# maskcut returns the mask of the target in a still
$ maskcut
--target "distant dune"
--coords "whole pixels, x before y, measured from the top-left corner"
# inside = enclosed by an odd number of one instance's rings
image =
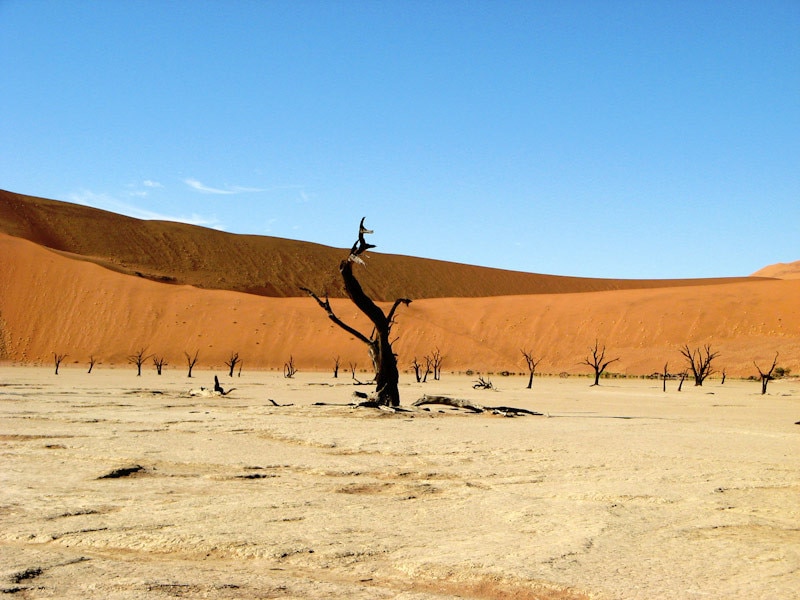
[[[333,297],[345,297],[336,268],[346,251],[312,243],[262,236],[231,234],[210,229],[171,222],[139,220],[79,205],[21,195],[0,190],[0,231],[61,252],[68,256],[93,262],[121,273],[172,284],[187,284],[206,289],[223,289],[276,297],[302,296],[301,285]],[[480,297],[509,295],[563,293],[727,283],[736,280],[728,278],[700,280],[633,280],[581,278],[525,273],[375,252],[370,254],[369,268],[360,274],[363,287],[373,298],[391,301],[399,297],[413,298]],[[357,232],[355,221],[352,230],[341,232],[348,247]]]
[[[755,277],[765,277],[781,279],[800,279],[800,261],[795,261],[790,263],[778,263],[762,268],[751,276]]]
[[[258,258],[269,243],[280,250],[286,262],[293,252],[303,259],[268,268],[291,273],[278,282],[287,290],[303,281],[330,291],[336,283],[336,265],[346,251],[292,241],[233,235],[169,223],[149,223],[51,201],[34,201],[7,195],[0,199],[1,227],[14,235],[0,234],[0,361],[49,364],[53,352],[68,354],[65,363],[87,366],[91,354],[105,367],[127,368],[127,357],[140,348],[166,357],[170,369],[184,369],[184,352],[200,351],[199,368],[221,369],[232,352],[239,352],[246,369],[280,369],[291,355],[299,369],[329,371],[338,355],[344,369],[351,361],[368,370],[365,347],[333,324],[310,298],[262,296],[223,289],[205,289],[180,283],[194,276],[189,265],[196,264],[202,280],[222,284],[263,273]],[[596,339],[607,346],[609,356],[621,358],[611,366],[614,372],[636,375],[661,371],[667,361],[672,373],[683,369],[679,346],[709,344],[720,353],[716,366],[734,377],[755,374],[754,360],[767,367],[779,351],[779,365],[800,374],[800,279],[766,279],[752,278],[643,283],[577,279],[531,275],[452,265],[440,290],[465,290],[461,297],[426,297],[405,291],[406,282],[433,278],[444,263],[375,254],[368,270],[387,295],[409,295],[416,300],[398,312],[395,346],[402,370],[437,347],[445,357],[444,371],[523,372],[522,347],[544,357],[539,372],[587,373],[589,368],[579,365]],[[370,327],[348,299],[333,299],[332,305],[340,317],[369,334]],[[476,297],[481,281],[491,277],[509,289],[535,289],[539,292]],[[242,259],[241,246],[260,249],[244,252],[246,267],[237,276],[210,268],[229,259],[232,274]],[[146,264],[157,265],[146,278],[128,274]],[[591,290],[596,281],[630,288]],[[415,289],[437,296],[423,281]],[[210,249],[216,242],[225,246],[232,254]],[[169,247],[174,264],[159,258]],[[175,283],[156,281],[171,272]],[[40,215],[50,211],[59,216],[48,221]],[[130,242],[117,242],[131,233]]]

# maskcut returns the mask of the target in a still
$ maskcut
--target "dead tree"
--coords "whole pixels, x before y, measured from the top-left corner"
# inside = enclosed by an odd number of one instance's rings
[[[592,386],[599,386],[599,380],[608,365],[619,360],[619,357],[605,361],[606,346],[599,348],[599,342],[596,340],[594,347],[590,347],[591,356],[587,357],[581,364],[586,364],[594,370],[594,382]]]
[[[291,356],[288,362],[284,364],[284,378],[293,378],[297,371],[293,363],[293,356]]]
[[[96,363],[96,358],[92,355],[90,355],[89,361],[89,365],[88,374],[91,374],[94,366]]]
[[[351,373],[351,377],[356,384],[359,385],[363,385],[364,383],[359,380],[356,376],[357,370],[357,363],[353,362],[349,362],[348,366],[349,370]]]
[[[422,380],[423,384],[427,382],[427,377],[432,373],[433,365],[433,358],[427,355],[424,357],[426,362],[425,371]]]
[[[161,375],[163,367],[168,365],[168,364],[163,356],[153,355],[152,359],[153,363],[156,368],[158,375]]]
[[[334,378],[338,378],[338,374],[340,366],[340,356],[337,355],[334,359],[334,367],[333,376]]]
[[[234,371],[237,364],[241,362],[238,352],[232,352],[228,361],[225,361],[225,365],[229,366],[229,377],[233,378]]]
[[[67,355],[68,354],[62,354],[56,353],[54,352],[53,354],[55,366],[55,375],[59,375],[59,369],[60,365],[63,360]]]
[[[395,313],[400,304],[410,305],[411,299],[401,298],[396,300],[387,314],[366,295],[353,273],[353,263],[364,264],[362,255],[375,246],[366,242],[364,236],[374,232],[365,229],[363,217],[359,226],[358,238],[352,247],[348,257],[340,263],[339,270],[342,276],[346,293],[353,302],[371,321],[375,330],[372,337],[368,337],[339,319],[333,311],[328,298],[323,301],[312,291],[307,288],[300,288],[314,299],[334,323],[367,345],[369,353],[376,370],[375,382],[376,388],[374,401],[378,404],[393,407],[400,406],[399,385],[399,373],[397,365],[397,358],[392,349],[390,335]]]
[[[414,371],[416,382],[419,383],[422,381],[421,369],[421,365],[418,360],[416,355],[413,360],[411,365]]]
[[[426,363],[424,372],[422,372],[422,367],[417,358],[415,356],[411,365],[414,371],[415,377],[417,383],[426,383],[428,375],[434,372],[434,379],[436,379],[435,372],[436,374],[435,359],[427,354],[424,358]]]
[[[774,379],[773,373],[776,367],[778,357],[778,353],[777,351],[772,364],[769,370],[765,372],[754,361],[754,365],[755,365],[759,373],[761,381],[761,393],[762,395],[766,394],[768,382]]]
[[[669,378],[668,366],[668,362],[666,363],[665,363],[663,372],[661,376],[663,384],[662,385],[662,391],[666,393],[666,383]]]
[[[686,358],[688,366],[694,376],[695,386],[702,386],[705,379],[714,372],[712,365],[712,361],[718,356],[719,352],[712,352],[710,344],[705,345],[702,350],[699,347],[692,351],[687,344],[680,349],[681,354]]]
[[[431,365],[433,373],[434,379],[436,381],[440,380],[441,372],[441,366],[444,358],[441,353],[438,347],[431,353]]]
[[[521,352],[526,362],[529,373],[529,379],[527,384],[526,389],[531,389],[533,381],[535,370],[538,365],[542,359],[535,359],[531,350],[521,349]]]
[[[137,366],[137,376],[141,376],[141,371],[143,363],[151,356],[145,354],[147,349],[146,348],[142,348],[134,354],[128,357],[128,362]]]
[[[187,377],[190,378],[192,377],[192,371],[198,360],[199,350],[197,350],[192,356],[188,352],[184,352],[187,361],[188,369],[188,373]]]
[[[485,379],[481,376],[479,376],[477,381],[473,385],[473,389],[493,389],[493,384],[489,378]]]
[[[682,391],[682,386],[684,382],[688,375],[688,370],[684,370],[679,374],[680,378],[679,383],[677,390],[678,392]]]

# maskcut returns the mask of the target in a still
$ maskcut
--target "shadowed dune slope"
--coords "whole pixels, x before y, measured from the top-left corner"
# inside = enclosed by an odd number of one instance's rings
[[[444,370],[523,371],[520,348],[529,348],[544,358],[538,371],[584,373],[589,369],[579,365],[596,339],[608,346],[608,356],[621,358],[608,369],[618,373],[645,374],[660,371],[668,360],[672,373],[683,369],[678,346],[710,344],[721,353],[716,365],[733,377],[755,374],[754,360],[768,367],[776,351],[780,352],[779,365],[800,372],[800,280],[754,280],[716,285],[558,294],[517,295],[488,298],[447,298],[418,300],[398,311],[395,348],[404,371],[415,356],[420,359],[438,346],[445,358]],[[369,364],[365,347],[333,324],[310,298],[273,298],[222,290],[200,289],[186,285],[170,285],[114,272],[83,260],[75,260],[18,237],[0,235],[0,360],[28,363],[51,363],[53,352],[69,354],[64,364],[78,362],[84,369],[91,354],[106,366],[126,367],[127,357],[138,349],[165,356],[170,369],[185,369],[184,352],[200,351],[198,367],[220,369],[232,351],[241,354],[245,368],[281,368],[291,355],[300,370],[330,370],[337,355],[345,368],[351,360],[365,370]],[[342,319],[369,333],[370,328],[348,299],[334,299],[331,304]]]
[[[209,289],[223,289],[276,297],[303,296],[299,286],[309,287],[321,295],[344,297],[337,269],[347,250],[306,242],[262,236],[238,235],[174,222],[145,221],[79,205],[33,197],[0,190],[0,231],[119,272],[165,283],[186,284]],[[468,297],[564,293],[728,283],[748,278],[727,278],[696,280],[629,280],[578,278],[517,272],[375,252],[370,255],[369,268],[360,274],[363,287],[371,297],[388,301],[401,297],[422,298]],[[353,231],[342,231],[343,240],[355,239],[357,223],[354,219]]]

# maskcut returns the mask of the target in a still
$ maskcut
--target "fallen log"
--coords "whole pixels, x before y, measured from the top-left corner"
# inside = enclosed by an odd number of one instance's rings
[[[293,403],[285,404],[280,404],[278,403],[274,400],[270,398],[267,399],[273,406],[278,407],[286,407],[293,406]]]
[[[465,399],[461,399],[444,396],[431,396],[425,395],[411,405],[416,407],[433,404],[449,406],[464,409],[476,413],[490,412],[494,414],[500,414],[504,416],[531,415],[538,416],[542,416],[542,413],[537,412],[515,407],[501,406],[484,406]]]
[[[477,413],[481,413],[486,410],[483,406],[464,399],[460,399],[443,396],[432,396],[424,395],[423,397],[413,403],[412,406],[418,407],[420,406],[433,404],[450,406],[452,407],[465,409]]]

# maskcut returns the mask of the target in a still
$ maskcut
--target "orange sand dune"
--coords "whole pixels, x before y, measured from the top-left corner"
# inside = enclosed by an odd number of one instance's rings
[[[751,276],[755,277],[765,277],[781,279],[800,279],[800,261],[795,261],[790,263],[778,263],[762,268]]]
[[[621,357],[610,369],[618,373],[645,374],[660,371],[668,360],[672,373],[682,369],[678,346],[708,344],[721,353],[716,365],[733,377],[755,374],[754,360],[766,367],[780,351],[779,365],[800,373],[800,280],[751,279],[728,284],[484,298],[438,298],[414,301],[408,308],[401,308],[394,331],[399,338],[395,345],[402,368],[438,347],[445,357],[444,370],[523,371],[520,348],[527,348],[544,357],[539,372],[588,372],[579,364],[596,338],[608,346],[609,357]],[[106,366],[127,364],[127,356],[141,348],[166,357],[171,369],[184,369],[184,352],[200,351],[199,367],[220,369],[232,351],[241,354],[245,369],[281,368],[291,355],[300,370],[330,370],[335,356],[340,356],[344,367],[352,360],[365,370],[369,364],[364,346],[330,322],[310,298],[273,298],[222,290],[206,290],[184,285],[170,285],[117,273],[83,260],[75,260],[23,239],[0,234],[0,360],[49,363],[53,352],[69,354],[66,363],[76,362],[85,367],[91,354]],[[332,300],[332,305],[342,319],[369,333],[370,329],[348,299]]]
[[[23,238],[74,257],[94,262],[110,269],[156,281],[214,289],[224,289],[277,297],[302,296],[301,285],[335,298],[344,296],[336,268],[347,251],[311,243],[262,236],[238,235],[173,222],[143,221],[88,207],[16,194],[0,190],[0,232]],[[726,283],[745,279],[724,278],[700,280],[630,280],[581,278],[514,272],[404,256],[372,253],[368,269],[360,275],[364,288],[371,297],[391,301],[396,298],[479,297],[522,294],[559,293]],[[343,232],[344,241],[357,234],[355,222],[352,232]]]

